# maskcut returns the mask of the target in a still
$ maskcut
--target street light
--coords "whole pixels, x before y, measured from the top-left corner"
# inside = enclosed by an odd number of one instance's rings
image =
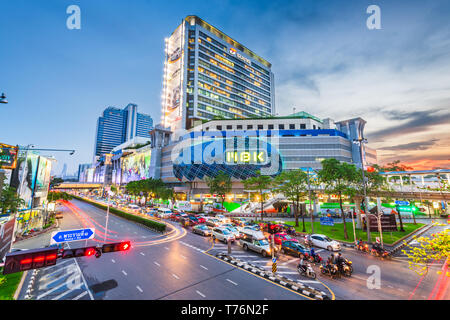
[[[2,93],[2,95],[0,97],[0,103],[7,104],[8,102],[6,99],[6,97],[4,93]]]
[[[370,221],[368,213],[368,204],[366,190],[366,181],[364,169],[363,152],[363,144],[367,143],[367,139],[366,139],[361,136],[357,139],[353,139],[353,143],[359,145],[360,156],[362,173],[363,187],[364,193],[364,197],[363,201],[365,202],[364,209],[366,219],[367,231],[368,241],[369,245],[371,243],[370,226]]]

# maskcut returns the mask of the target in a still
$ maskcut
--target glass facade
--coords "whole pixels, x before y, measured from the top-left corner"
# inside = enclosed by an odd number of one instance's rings
[[[166,55],[163,91],[163,126],[176,132],[180,129],[190,129],[202,121],[218,118],[232,119],[237,118],[266,117],[273,115],[275,110],[274,101],[274,81],[270,63],[255,54],[214,27],[197,17],[189,15],[166,42]],[[175,110],[173,100],[176,88],[183,88],[179,96],[181,100],[180,108]],[[176,64],[172,56],[177,56]]]

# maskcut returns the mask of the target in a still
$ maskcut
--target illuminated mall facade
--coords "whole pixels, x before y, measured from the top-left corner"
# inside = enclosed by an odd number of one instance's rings
[[[123,144],[107,155],[103,155],[98,162],[80,175],[81,182],[98,182],[123,186],[134,180],[150,178],[161,179],[189,199],[194,200],[210,196],[204,177],[211,177],[222,171],[231,176],[233,183],[231,198],[237,200],[248,197],[241,181],[260,172],[265,175],[276,176],[284,170],[300,169],[307,170],[320,169],[322,159],[333,158],[361,166],[360,148],[353,140],[362,137],[366,121],[360,118],[338,121],[329,118],[321,119],[302,111],[286,116],[275,116],[274,78],[270,63],[217,29],[195,16],[187,16],[165,42],[165,57],[161,123],[150,131],[150,143],[142,148],[135,148],[131,145]],[[366,163],[377,163],[376,151],[364,146],[363,157]]]

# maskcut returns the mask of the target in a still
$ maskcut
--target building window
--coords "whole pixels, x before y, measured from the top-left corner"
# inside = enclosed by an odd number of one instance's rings
[[[243,126],[242,128],[242,125],[237,125],[237,130],[242,130]]]
[[[231,125],[227,125],[226,128],[227,130],[231,130],[232,128],[232,126]]]
[[[247,125],[247,129],[253,129],[253,125]]]
[[[269,123],[268,128],[269,130],[273,130],[274,129],[274,125],[270,124]]]
[[[300,129],[306,129],[306,125],[304,124],[300,124]]]
[[[289,124],[289,129],[295,129],[295,124]]]
[[[284,128],[284,124],[279,124],[278,128],[279,127],[280,130],[281,128],[283,131]]]
[[[316,126],[314,124],[313,127],[314,131],[316,128]]]
[[[263,125],[258,125],[257,129],[258,127],[258,130],[263,130]]]
[[[216,126],[217,130],[222,130],[222,126],[217,126],[217,128]]]

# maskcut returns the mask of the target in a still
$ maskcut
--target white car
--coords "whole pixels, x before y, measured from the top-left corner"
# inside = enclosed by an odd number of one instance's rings
[[[224,243],[233,242],[235,241],[235,238],[231,231],[226,228],[219,228],[217,227],[212,229],[212,235],[213,239],[218,239],[219,241],[223,241]]]
[[[339,242],[336,241],[329,238],[328,236],[320,234],[312,234],[311,237],[312,244],[315,246],[326,249],[329,251],[337,251],[341,250],[341,246]]]
[[[241,238],[241,234],[237,228],[233,226],[224,225],[223,227],[230,231],[233,235],[234,235],[235,239],[239,239]]]

